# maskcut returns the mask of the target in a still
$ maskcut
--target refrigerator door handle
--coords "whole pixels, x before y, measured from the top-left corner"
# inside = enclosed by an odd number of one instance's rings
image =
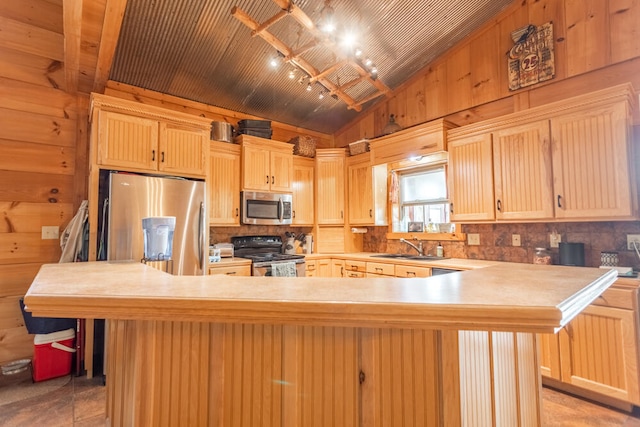
[[[199,236],[198,241],[199,249],[198,253],[200,269],[204,272],[204,258],[203,254],[204,242],[203,243],[204,235],[203,229],[204,227],[204,219],[205,211],[204,202],[200,202],[199,225]]]

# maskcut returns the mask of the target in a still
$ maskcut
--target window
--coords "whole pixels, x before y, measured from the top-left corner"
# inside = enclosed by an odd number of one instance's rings
[[[393,197],[394,216],[393,232],[421,231],[419,230],[439,232],[438,224],[449,223],[449,201],[447,197],[446,177],[444,165],[425,167],[392,172],[397,175],[393,178],[397,184],[397,197]]]

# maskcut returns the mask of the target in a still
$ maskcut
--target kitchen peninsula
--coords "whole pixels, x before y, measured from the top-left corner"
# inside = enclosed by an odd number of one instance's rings
[[[92,262],[88,263],[43,265],[24,299],[35,316],[106,318],[108,323],[107,350],[107,414],[111,425],[259,425],[263,426],[352,425],[454,426],[459,425],[540,425],[540,377],[536,347],[536,332],[557,332],[616,280],[615,271],[590,268],[508,264],[439,276],[412,279],[372,278],[365,280],[340,279],[206,276],[173,276],[136,262]]]

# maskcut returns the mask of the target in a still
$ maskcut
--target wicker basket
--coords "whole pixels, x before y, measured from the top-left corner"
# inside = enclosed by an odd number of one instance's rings
[[[351,143],[349,143],[349,147],[350,155],[353,156],[367,152],[370,150],[369,143],[370,142],[366,139],[362,139]]]
[[[317,142],[315,138],[308,136],[302,135],[304,136],[297,136],[292,139],[288,142],[294,145],[293,152],[294,155],[298,155],[300,156],[314,158],[316,153],[316,146]]]

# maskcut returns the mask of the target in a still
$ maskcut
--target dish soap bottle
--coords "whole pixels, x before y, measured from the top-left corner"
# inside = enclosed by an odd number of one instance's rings
[[[436,256],[439,257],[443,257],[443,247],[439,241],[437,248],[436,246]]]

